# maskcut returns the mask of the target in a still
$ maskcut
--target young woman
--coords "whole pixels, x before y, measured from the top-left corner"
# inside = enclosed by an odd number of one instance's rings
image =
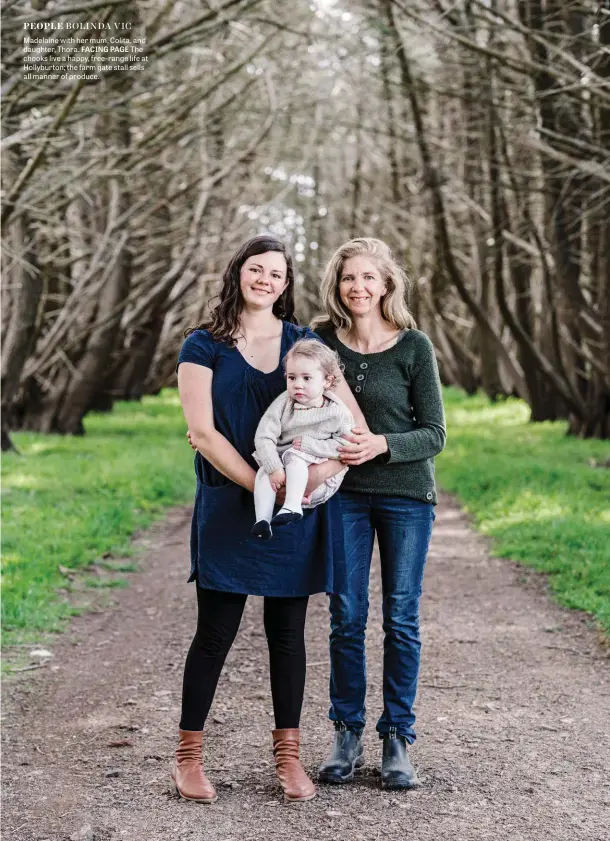
[[[223,665],[237,632],[248,594],[264,596],[264,621],[270,657],[271,689],[275,719],[273,741],[277,775],[288,800],[309,800],[316,790],[299,762],[299,724],[305,681],[304,627],[309,594],[320,592],[342,592],[346,584],[340,500],[335,495],[326,504],[306,510],[302,519],[288,528],[278,529],[273,541],[263,541],[250,534],[255,517],[253,495],[257,465],[253,458],[255,430],[264,412],[286,387],[282,359],[297,340],[312,335],[310,330],[294,324],[294,283],[292,263],[282,243],[266,235],[248,241],[233,257],[225,272],[219,301],[209,321],[189,333],[178,360],[179,392],[192,444],[198,450],[195,460],[197,487],[191,534],[191,580],[196,581],[198,608],[197,630],[186,659],[179,744],[173,779],[181,797],[210,804],[217,797],[213,786],[204,774],[201,755],[203,730]],[[306,495],[345,468],[338,460],[310,466]],[[335,393],[356,405],[345,383]]]
[[[375,534],[378,540],[382,572],[384,648],[383,711],[376,727],[383,741],[381,780],[383,788],[409,788],[417,782],[406,748],[415,740],[413,704],[416,693],[420,657],[419,602],[436,501],[433,459],[445,446],[445,424],[439,376],[431,341],[417,329],[405,303],[406,279],[387,246],[379,240],[362,238],[344,244],[329,261],[320,292],[325,314],[311,325],[318,335],[338,353],[345,368],[344,374],[369,427],[355,429],[342,453],[342,462],[350,467],[340,490],[347,561],[348,592],[330,596],[331,716],[337,730],[330,759],[320,767],[320,780],[335,783],[348,782],[363,761],[362,731],[365,724],[366,671],[364,642],[368,610],[368,582]]]

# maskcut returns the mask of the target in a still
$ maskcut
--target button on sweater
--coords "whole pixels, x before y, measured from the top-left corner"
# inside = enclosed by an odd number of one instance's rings
[[[361,354],[340,342],[332,328],[319,327],[316,331],[321,340],[338,352],[344,367],[345,378],[372,432],[386,437],[390,451],[364,464],[349,468],[341,489],[358,493],[402,496],[437,504],[433,458],[445,448],[446,432],[440,380],[433,345],[425,334],[415,329],[405,330],[393,347],[379,353]]]

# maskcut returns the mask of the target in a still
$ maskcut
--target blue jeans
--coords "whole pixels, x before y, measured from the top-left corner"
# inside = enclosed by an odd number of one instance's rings
[[[425,564],[434,516],[433,504],[396,496],[370,495],[345,491],[340,493],[344,529],[347,566],[347,593],[330,597],[331,626],[330,643],[331,674],[330,683],[330,719],[339,725],[360,732],[366,721],[365,699],[366,687],[365,635],[369,603],[368,597],[370,569],[375,533],[378,539],[382,578],[384,649],[383,678],[383,712],[376,726],[381,737],[393,731],[411,743],[415,740],[413,705],[416,693],[420,658],[419,605]]]

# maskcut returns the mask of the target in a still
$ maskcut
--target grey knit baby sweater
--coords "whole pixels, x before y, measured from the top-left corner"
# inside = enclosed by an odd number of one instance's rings
[[[342,436],[349,433],[356,423],[347,407],[333,392],[324,391],[325,405],[318,408],[298,407],[285,391],[273,401],[260,420],[255,436],[255,455],[267,475],[284,467],[280,456],[290,448],[295,438],[302,437],[301,451],[319,458],[337,458]]]

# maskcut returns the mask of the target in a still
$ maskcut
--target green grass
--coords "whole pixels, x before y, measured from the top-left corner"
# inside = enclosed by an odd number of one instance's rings
[[[64,619],[75,612],[74,602],[56,592],[71,585],[58,568],[84,569],[94,561],[111,574],[133,571],[133,562],[112,559],[130,554],[129,537],[163,514],[168,505],[192,502],[194,490],[192,456],[184,437],[185,427],[176,391],[164,391],[159,397],[143,399],[142,403],[118,403],[112,413],[86,417],[86,436],[77,438],[21,433],[13,437],[22,455],[10,453],[3,457],[3,624],[6,642],[35,639],[43,632],[59,630]],[[452,389],[445,391],[449,433],[447,448],[437,461],[439,485],[456,494],[481,531],[493,537],[495,554],[509,557],[549,574],[550,587],[562,604],[590,612],[610,631],[610,470],[590,466],[590,460],[601,461],[610,457],[609,443],[566,438],[564,423],[528,424],[528,408],[516,399],[494,405],[481,396],[470,398]],[[97,590],[125,586],[125,578],[97,579],[84,573],[79,579]]]
[[[610,469],[591,465],[610,459],[610,444],[606,441],[583,441],[565,436],[566,426],[563,422],[529,424],[529,410],[523,402],[512,399],[495,405],[480,394],[470,398],[452,388],[445,392],[448,432],[448,448],[437,458],[437,475],[440,486],[454,494],[473,517],[476,528],[492,537],[495,555],[513,559],[547,574],[551,591],[562,604],[592,613],[606,632],[610,631]]]
[[[57,588],[70,586],[70,581],[60,573],[59,566],[77,570],[108,554],[118,557],[129,554],[129,536],[158,518],[168,506],[192,501],[194,493],[193,457],[185,438],[185,426],[176,391],[167,391],[154,398],[146,398],[140,403],[118,403],[111,414],[92,414],[85,419],[86,435],[82,437],[47,436],[33,433],[16,433],[13,438],[21,454],[9,453],[3,456],[3,623],[5,642],[36,638],[42,631],[59,630],[64,619],[75,611],[69,600],[56,595]],[[96,580],[83,574],[83,582],[97,588],[124,586],[125,579]],[[116,573],[133,569],[133,564],[100,560],[100,567]],[[189,564],[185,546],[184,564]]]

